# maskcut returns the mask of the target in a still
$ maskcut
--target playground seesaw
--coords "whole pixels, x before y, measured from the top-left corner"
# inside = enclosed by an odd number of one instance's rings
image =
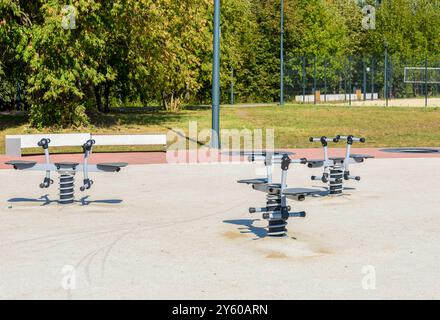
[[[366,138],[359,138],[352,135],[346,136],[339,135],[334,138],[328,138],[324,136],[320,138],[310,138],[310,142],[320,142],[324,150],[324,159],[317,160],[299,159],[295,159],[289,158],[293,153],[271,152],[250,152],[240,154],[247,157],[249,162],[263,161],[266,168],[266,177],[262,178],[238,180],[237,183],[251,185],[254,190],[266,193],[266,206],[261,208],[249,208],[250,214],[261,213],[264,220],[268,220],[267,235],[273,237],[282,237],[287,236],[287,219],[294,217],[299,217],[304,218],[307,212],[290,212],[292,207],[287,204],[287,200],[303,201],[308,197],[335,196],[342,195],[344,189],[343,185],[344,181],[351,180],[360,181],[361,177],[351,175],[350,168],[351,164],[361,163],[368,159],[373,157],[369,155],[355,155],[351,153],[351,148],[354,142],[364,143]],[[310,168],[317,168],[324,167],[324,171],[321,177],[312,176],[312,180],[319,181],[328,184],[328,191],[323,191],[318,189],[300,188],[287,188],[287,175],[290,168],[291,164],[305,164]],[[337,143],[341,141],[346,141],[346,150],[345,157],[329,157],[328,150],[328,144],[332,142]],[[273,181],[273,170],[275,164],[281,164],[281,178],[279,183]]]
[[[250,214],[258,213],[262,214],[263,219],[268,220],[267,235],[273,237],[283,237],[287,236],[287,219],[295,217],[305,218],[307,212],[290,212],[292,208],[287,204],[287,199],[302,201],[308,196],[312,196],[320,193],[321,191],[317,189],[295,188],[287,188],[287,175],[291,164],[307,164],[307,159],[292,159],[288,156],[293,153],[279,153],[275,152],[271,153],[261,152],[247,154],[250,162],[264,161],[268,175],[264,178],[238,180],[237,182],[243,184],[251,185],[254,190],[266,193],[266,206],[261,208],[249,208]],[[279,183],[273,182],[273,170],[274,164],[281,164],[281,178]]]
[[[5,164],[13,166],[14,169],[28,171],[40,171],[45,172],[45,176],[43,182],[39,185],[41,189],[48,188],[55,182],[51,179],[51,172],[55,172],[58,173],[59,181],[59,204],[69,204],[74,203],[75,195],[75,176],[77,172],[83,172],[83,183],[80,188],[81,192],[91,188],[93,184],[93,180],[89,179],[89,172],[119,172],[122,168],[127,166],[127,163],[101,163],[94,165],[88,163],[95,141],[93,140],[88,140],[83,146],[84,155],[83,164],[81,164],[74,162],[59,162],[51,163],[50,158],[49,149],[50,139],[44,138],[38,142],[38,146],[43,148],[45,156],[45,163],[41,164],[34,161],[24,161],[18,160],[5,162]]]
[[[365,138],[356,137],[352,135],[344,136],[339,135],[334,138],[327,138],[325,135],[320,138],[310,138],[310,142],[321,142],[324,152],[324,159],[316,160],[308,160],[307,164],[309,168],[316,168],[325,167],[322,176],[312,176],[311,179],[315,181],[320,181],[328,185],[328,195],[333,196],[338,196],[343,195],[344,185],[343,187],[344,181],[353,180],[358,181],[362,180],[360,176],[353,176],[350,171],[350,165],[353,164],[362,163],[367,159],[375,157],[368,155],[359,155],[351,153],[351,148],[354,142],[365,143]],[[345,157],[329,157],[328,150],[328,144],[332,142],[337,143],[341,141],[346,141],[346,152]]]

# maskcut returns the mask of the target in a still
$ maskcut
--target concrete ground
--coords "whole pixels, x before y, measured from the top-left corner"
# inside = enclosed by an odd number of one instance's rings
[[[303,202],[290,202],[295,210],[307,210],[306,219],[294,218],[288,221],[289,238],[277,239],[264,237],[266,222],[248,213],[248,206],[264,206],[264,194],[236,183],[237,179],[256,177],[262,168],[252,164],[132,165],[117,174],[92,174],[95,184],[91,190],[84,193],[77,192],[77,199],[82,201],[70,206],[60,206],[47,200],[57,200],[56,185],[46,192],[38,188],[42,174],[0,169],[0,298],[53,299],[323,299],[440,299],[439,259],[440,255],[440,235],[439,158],[418,159],[373,159],[352,167],[353,174],[364,177],[361,182],[350,182],[345,196],[338,198],[309,198]],[[321,171],[294,164],[289,171],[289,187],[319,187],[319,183],[310,181],[310,176]]]

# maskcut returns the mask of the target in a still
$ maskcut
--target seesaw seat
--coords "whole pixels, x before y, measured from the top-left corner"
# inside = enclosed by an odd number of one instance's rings
[[[308,160],[307,163],[308,167],[311,168],[318,168],[324,166],[324,160]]]
[[[342,164],[345,160],[345,158],[343,157],[332,157],[328,159],[335,162],[333,163],[337,163]]]
[[[67,169],[74,170],[79,166],[79,163],[71,162],[58,162],[53,164],[56,166],[57,170]]]
[[[281,184],[274,183],[268,184],[269,183],[265,183],[263,184],[255,184],[253,185],[253,189],[259,191],[267,193],[276,194],[280,194],[281,188]]]
[[[364,155],[354,154],[352,155],[351,156],[351,157],[355,162],[360,163],[364,162],[365,159],[370,159],[375,157],[370,155]]]
[[[34,161],[25,161],[17,160],[15,161],[9,161],[4,163],[7,165],[11,165],[17,170],[23,170],[28,169],[33,167],[38,163]]]
[[[376,157],[369,155],[357,154],[353,154],[352,153],[351,158],[363,158],[365,159],[374,158]]]
[[[250,179],[238,180],[237,183],[244,184],[265,184],[269,181],[265,178],[259,178],[255,179]]]
[[[323,191],[321,190],[316,189],[300,188],[289,188],[285,190],[284,190],[283,194],[287,196],[300,196],[302,195],[307,196],[312,195],[319,194]]]
[[[122,167],[126,167],[129,164],[127,163],[99,163],[101,164],[97,164],[97,168],[100,170],[107,172],[118,172],[120,171]]]

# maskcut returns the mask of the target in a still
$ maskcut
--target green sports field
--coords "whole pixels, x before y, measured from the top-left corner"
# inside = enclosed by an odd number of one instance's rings
[[[404,146],[435,147],[440,147],[440,108],[428,108],[394,107],[390,108],[374,107],[317,106],[303,105],[289,105],[284,107],[274,106],[256,107],[229,107],[221,109],[221,128],[228,129],[266,129],[275,128],[276,141],[276,148],[292,148],[311,147],[307,137],[325,135],[332,136],[338,134],[355,134],[367,137],[366,147],[400,147]],[[188,133],[188,122],[197,121],[199,130],[210,128],[211,124],[211,110],[207,108],[192,108],[173,113],[162,111],[134,113],[114,113],[97,116],[89,127],[38,130],[29,126],[26,115],[0,114],[0,153],[4,153],[4,136],[8,134],[26,134],[48,132],[54,133],[69,132],[89,132],[97,134],[129,134],[152,133],[166,133],[171,129],[181,129]],[[107,148],[96,150],[101,151],[127,151],[150,150],[147,148],[132,147],[118,148]],[[62,149],[62,151],[73,152],[80,149]],[[38,150],[28,150],[33,153]]]

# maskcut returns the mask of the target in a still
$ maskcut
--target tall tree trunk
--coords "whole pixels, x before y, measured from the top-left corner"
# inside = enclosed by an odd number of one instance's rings
[[[163,107],[167,110],[168,107],[167,102],[166,94],[163,92],[161,93],[162,99]]]
[[[94,86],[93,88],[94,90],[96,102],[97,108],[99,112],[101,112],[103,111],[103,107],[101,95],[101,87],[99,86]]]
[[[104,91],[105,101],[104,111],[105,113],[109,113],[110,109],[110,84],[106,84],[105,87]]]
[[[163,93],[162,94],[162,98],[164,106],[167,111],[177,111],[180,109],[181,105],[181,98],[180,94],[174,93],[174,92],[169,94]]]

